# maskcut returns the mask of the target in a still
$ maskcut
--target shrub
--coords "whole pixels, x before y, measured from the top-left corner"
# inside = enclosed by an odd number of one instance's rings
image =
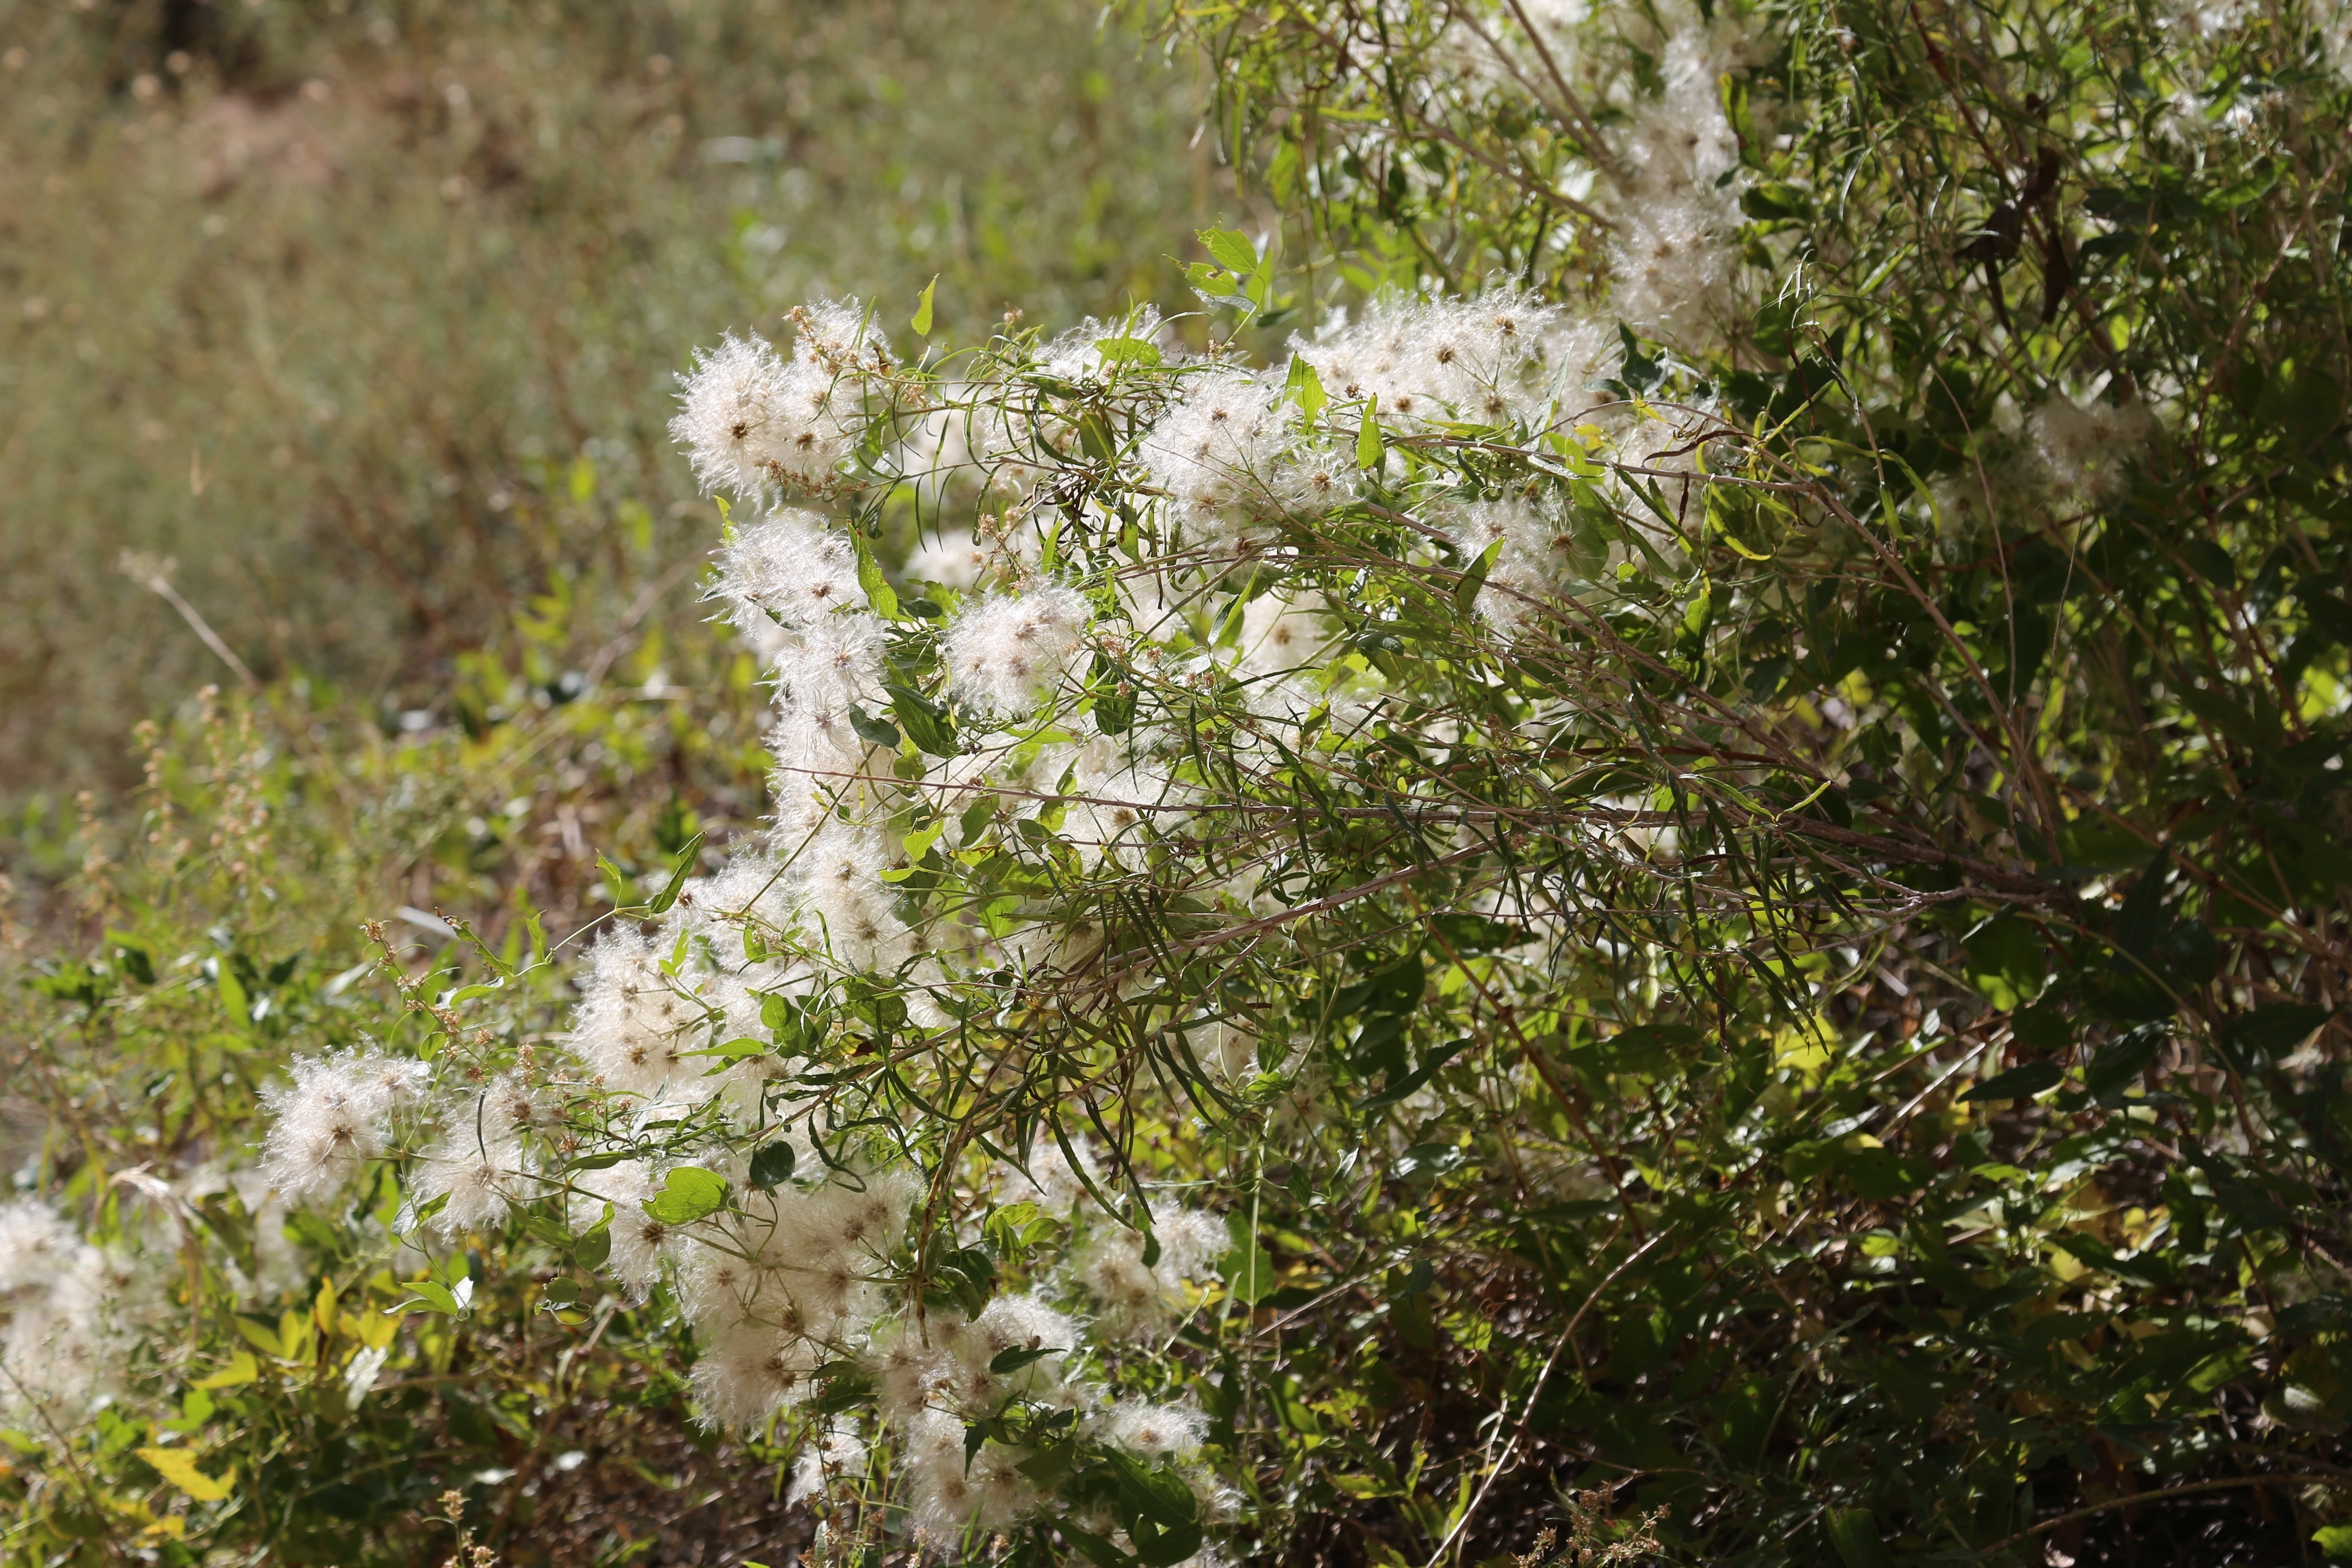
[[[1191,344],[1146,306],[1063,335],[1007,321],[957,353],[905,347],[935,330],[877,306],[818,303],[785,343],[733,338],[701,356],[673,429],[730,519],[710,591],[774,696],[772,821],[709,868],[682,847],[665,879],[614,877],[560,1026],[541,1016],[553,965],[516,937],[389,969],[404,999],[365,1050],[323,1034],[273,1094],[256,1192],[290,1195],[319,1255],[402,1265],[369,1277],[426,1361],[471,1334],[551,1332],[476,1281],[544,1276],[542,1316],[663,1352],[744,1489],[782,1484],[827,1560],[2282,1560],[2308,1538],[2340,1552],[2347,1129],[2339,849],[2346,629],[2342,17],[2269,10],[1486,7],[1219,9],[1167,25],[1208,51],[1234,160],[1295,226],[1256,238],[1217,228],[1190,278],[1215,330]],[[122,1459],[175,1375],[133,1365],[90,1426],[25,1435],[44,1497]],[[209,1542],[241,1505],[189,1455],[226,1461],[241,1431],[167,1455],[186,1539]],[[216,1310],[191,1339],[233,1372]]]

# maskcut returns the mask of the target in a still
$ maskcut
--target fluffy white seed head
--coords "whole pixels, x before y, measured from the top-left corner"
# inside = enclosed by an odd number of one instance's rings
[[[806,1397],[811,1388],[810,1375],[822,1362],[823,1350],[805,1339],[753,1320],[743,1320],[711,1333],[688,1381],[703,1425],[741,1431],[757,1430],[780,1410]]]
[[[22,1291],[46,1291],[50,1282],[72,1267],[83,1245],[73,1228],[46,1205],[26,1197],[0,1206],[0,1301],[11,1301]]]
[[[1120,1402],[1105,1413],[1099,1424],[1107,1441],[1139,1456],[1187,1458],[1199,1447],[1206,1430],[1206,1415],[1197,1408],[1181,1405],[1160,1405],[1133,1400]]]
[[[897,891],[880,877],[891,864],[879,838],[872,833],[835,824],[823,831],[797,863],[801,895],[835,963],[864,973],[894,973],[913,952],[912,934],[893,910]]]
[[[828,1486],[840,1479],[863,1477],[867,1471],[867,1450],[853,1419],[838,1417],[806,1440],[795,1463],[793,1477],[785,1495],[788,1507],[822,1494]]]
[[[2027,433],[2043,478],[2061,496],[2086,504],[2113,496],[2155,434],[2155,421],[2145,402],[2136,399],[2119,405],[2100,397],[2085,406],[2055,395],[2030,416]]]
[[[611,1247],[604,1272],[639,1296],[659,1279],[663,1264],[675,1249],[671,1228],[644,1213],[642,1205],[658,1192],[645,1161],[625,1161],[604,1170],[578,1172],[570,1177],[575,1188],[567,1205],[575,1230],[584,1230],[602,1221],[607,1204],[613,1210],[608,1231]]]
[[[934,540],[920,546],[908,559],[906,569],[910,576],[960,590],[973,587],[989,564],[987,554],[969,530],[943,530]]]
[[[730,622],[767,658],[772,660],[789,645],[777,633],[810,626],[845,607],[863,607],[867,600],[858,579],[855,548],[815,512],[782,508],[745,529],[719,554],[715,593],[728,606]]]
[[[878,1407],[887,1418],[903,1426],[915,1418],[953,1384],[956,1365],[950,1348],[962,1324],[953,1314],[932,1314],[920,1325],[910,1317],[887,1325],[877,1332],[863,1362],[877,1388]]]
[[[462,1121],[423,1156],[414,1188],[421,1200],[446,1197],[446,1202],[434,1222],[444,1236],[451,1239],[502,1223],[510,1206],[524,1196],[529,1184],[527,1157],[520,1142],[512,1138],[490,1139],[478,1137],[472,1121],[473,1101],[461,1101],[452,1121]]]
[[[1008,1351],[1074,1350],[1080,1344],[1079,1331],[1075,1321],[1034,1295],[1000,1295],[992,1299],[963,1336],[963,1358],[973,1370],[984,1373],[997,1356]],[[1027,1397],[1035,1397],[1060,1382],[1065,1363],[1062,1355],[1048,1355],[1009,1373],[989,1374],[1000,1389]]]
[[[992,1444],[966,1463],[961,1419],[932,1410],[910,1420],[903,1436],[907,1446],[913,1517],[919,1529],[942,1544],[959,1540],[969,1530],[986,1533],[1008,1526],[1036,1507],[1036,1492],[1017,1468],[1027,1451]]]
[[[967,607],[948,631],[944,645],[952,690],[960,700],[980,710],[1013,716],[1025,715],[1066,678],[1084,647],[1091,610],[1085,597],[1072,589],[1053,584],[1013,595],[990,595]]]
[[[609,932],[592,951],[584,997],[566,1044],[612,1090],[643,1097],[660,1095],[692,1103],[713,1093],[712,1082],[701,1076],[704,1060],[682,1054],[701,1047],[708,1012],[692,992],[690,977],[666,973],[661,963],[667,953],[634,931]]]
[[[298,1058],[291,1065],[292,1083],[266,1091],[262,1104],[273,1120],[263,1146],[263,1167],[276,1189],[295,1202],[330,1195],[350,1183],[366,1163],[385,1152],[388,1117],[395,1106],[413,1102],[425,1066],[374,1055],[349,1053],[314,1058]]]
[[[1271,507],[1280,462],[1289,439],[1279,399],[1280,388],[1261,375],[1223,365],[1185,380],[1179,400],[1160,417],[1142,442],[1140,454],[1151,483],[1167,492],[1173,513],[1192,542],[1220,540]]]
[[[26,1198],[0,1206],[0,1415],[26,1415],[47,1426],[72,1422],[88,1410],[93,1398],[116,1387],[127,1348],[121,1314],[131,1276],[79,1237],[68,1224],[37,1199]]]
[[[1003,1205],[1029,1202],[1056,1216],[1067,1216],[1083,1197],[1086,1190],[1078,1176],[1081,1170],[1088,1182],[1099,1182],[1099,1165],[1090,1147],[1082,1139],[1072,1142],[1079,1162],[1075,1169],[1058,1141],[1042,1137],[1027,1152],[1026,1173],[1008,1163],[995,1167],[1000,1197]]]
[[[806,491],[824,489],[853,446],[862,395],[860,377],[867,369],[850,342],[829,320],[824,331],[803,331],[802,353],[788,361],[759,335],[727,336],[716,349],[698,352],[694,372],[681,378],[680,411],[670,426],[672,438],[687,447],[698,479],[707,490],[726,490],[749,500],[771,484]]]

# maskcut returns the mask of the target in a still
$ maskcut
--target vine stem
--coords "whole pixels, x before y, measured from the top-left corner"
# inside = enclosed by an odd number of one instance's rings
[[[1557,1339],[1529,1393],[1527,1405],[1501,1456],[1488,1470],[1477,1491],[1430,1559],[1425,1568],[1437,1568],[1454,1548],[1496,1479],[1507,1470],[1518,1442],[1525,1436],[1539,1399],[1562,1352],[1570,1343],[1577,1327],[1604,1292],[1638,1260],[1657,1247],[1669,1233],[1662,1230],[1637,1247],[1596,1285]]]

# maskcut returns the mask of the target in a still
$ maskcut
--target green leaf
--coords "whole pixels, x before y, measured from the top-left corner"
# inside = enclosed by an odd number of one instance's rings
[[[1151,1568],[1169,1568],[1196,1555],[1203,1543],[1203,1531],[1196,1520],[1164,1526],[1149,1518],[1138,1518],[1129,1526],[1130,1538],[1134,1542],[1137,1560]]]
[[[2145,963],[2149,957],[2156,941],[2167,925],[2163,906],[2168,878],[2168,851],[2160,848],[2139,877],[2116,917],[2113,929],[2116,944],[2125,952]]]
[[[1368,471],[1379,470],[1384,461],[1385,450],[1381,431],[1377,420],[1378,397],[1374,395],[1367,399],[1361,414],[1356,446],[1356,457],[1360,468]]]
[[[727,1184],[724,1179],[707,1170],[681,1165],[667,1172],[663,1193],[641,1204],[642,1210],[650,1217],[667,1226],[688,1225],[719,1211],[727,1202]]]
[[[2000,1073],[1975,1085],[1958,1098],[1960,1102],[1989,1101],[2031,1099],[2056,1087],[2063,1079],[2063,1070],[2054,1063],[2033,1062]]]
[[[1171,1468],[1148,1465],[1135,1456],[1113,1449],[1107,1455],[1117,1479],[1120,1500],[1137,1520],[1151,1520],[1167,1526],[1179,1526],[1198,1521],[1198,1500],[1181,1475]]]
[[[1229,279],[1220,268],[1206,263],[1187,264],[1183,268],[1187,283],[1202,300],[1213,304],[1235,304],[1247,307],[1246,296],[1238,291],[1235,280]]]
[[[398,1312],[420,1300],[436,1313],[452,1316],[463,1315],[464,1306],[447,1287],[437,1281],[426,1278],[404,1282],[401,1288],[414,1293],[414,1300],[401,1303],[391,1310]]]
[[[1630,1026],[1612,1036],[1570,1051],[1570,1065],[1596,1075],[1624,1075],[1656,1079],[1667,1077],[1675,1068],[1678,1054],[1696,1050],[1701,1040],[1698,1032],[1688,1025],[1655,1022]]]
[[[1837,1174],[1859,1195],[1874,1202],[1888,1202],[1917,1190],[1933,1179],[1934,1168],[1923,1160],[1884,1147],[1851,1146],[1841,1142],[1832,1161]]]
[[[1529,941],[1529,930],[1479,914],[1456,911],[1431,916],[1429,923],[1457,953],[1471,953],[1517,946]]]
[[[1255,273],[1260,266],[1260,258],[1256,247],[1245,235],[1235,231],[1209,229],[1197,232],[1197,237],[1216,263],[1237,278],[1244,278]]]
[[[1412,1146],[1397,1156],[1391,1167],[1393,1174],[1410,1182],[1425,1182],[1455,1169],[1464,1163],[1466,1157],[1460,1147],[1450,1143],[1426,1142]]]
[[[1162,363],[1163,356],[1160,348],[1150,341],[1129,337],[1116,337],[1097,340],[1092,345],[1108,364],[1133,364],[1145,367],[1157,366]]]
[[[778,1139],[755,1152],[750,1163],[748,1177],[753,1186],[761,1190],[771,1190],[788,1181],[793,1175],[796,1162],[795,1151],[788,1141]]]
[[[737,1062],[767,1054],[770,1048],[768,1043],[746,1037],[730,1039],[714,1047],[678,1053],[680,1057],[714,1057],[722,1058],[720,1066],[710,1070],[718,1071]]]
[[[2053,1000],[2046,999],[2041,1003],[2016,1012],[2011,1019],[2011,1031],[2016,1040],[2033,1050],[2045,1053],[2057,1053],[2068,1047],[2073,1042],[2073,1028]]]
[[[240,1316],[233,1321],[241,1335],[256,1348],[274,1357],[284,1357],[285,1350],[275,1330],[254,1320]]]
[[[1065,1521],[1056,1521],[1055,1527],[1058,1533],[1098,1568],[1127,1568],[1132,1560],[1106,1539],[1090,1533]]]
[[[912,330],[919,336],[928,336],[932,327],[934,316],[934,299],[938,278],[935,274],[934,279],[925,286],[919,296],[918,308],[910,322]]]
[[[250,1005],[246,991],[228,963],[223,962],[218,964],[215,984],[223,1008],[234,1022],[241,1025],[249,1022]]]
[[[592,1271],[603,1267],[609,1258],[613,1237],[608,1226],[601,1226],[579,1237],[572,1244],[572,1252],[575,1264],[583,1269]]]
[[[2100,1047],[2084,1072],[2084,1089],[2096,1100],[2105,1103],[2132,1086],[2154,1061],[2168,1037],[2161,1026],[2146,1026],[2125,1032]]]
[[[891,749],[897,748],[900,742],[900,732],[889,724],[867,714],[861,705],[852,704],[848,711],[853,730],[862,739],[872,744]]]
[[[1261,1246],[1253,1244],[1246,1247],[1237,1247],[1224,1256],[1220,1266],[1226,1278],[1229,1294],[1235,1300],[1254,1306],[1276,1290],[1275,1265],[1269,1252]]]
[[[1041,1447],[1016,1465],[1015,1468],[1041,1486],[1049,1488],[1069,1474],[1074,1466],[1076,1448],[1075,1444],[1066,1441]]]
[[[1969,984],[1984,994],[1997,1010],[2016,1010],[2040,990],[2048,974],[2048,959],[2038,928],[2031,922],[2005,913],[1985,923],[1965,939],[1966,976]]]
[[[1122,696],[1118,692],[1124,673],[1101,655],[1097,653],[1091,676],[1096,689],[1091,709],[1097,727],[1103,734],[1115,736],[1125,732],[1132,723],[1135,705],[1133,693]]]
[[[1043,1347],[1039,1348],[1010,1348],[1001,1352],[992,1358],[988,1369],[992,1373],[1003,1374],[1020,1370],[1048,1356],[1066,1353],[1066,1347]]]
[[[1426,1053],[1418,1068],[1393,1079],[1362,1103],[1362,1111],[1369,1113],[1406,1099],[1424,1087],[1439,1068],[1475,1043],[1473,1037],[1466,1037],[1449,1045],[1434,1048]]]
[[[902,619],[897,597],[875,558],[869,539],[853,529],[850,532],[856,558],[858,581],[876,614],[886,619]]]
[[[1315,367],[1302,357],[1293,355],[1285,388],[1286,395],[1299,407],[1304,424],[1310,427],[1315,426],[1328,400]]]
[[[1846,1568],[1894,1568],[1894,1558],[1881,1537],[1874,1517],[1868,1509],[1832,1510],[1829,1515],[1830,1534]]]
[[[629,896],[629,879],[599,850],[595,856],[597,868],[605,879],[613,906],[616,910],[629,907],[632,901]]]
[[[1471,612],[1501,548],[1502,542],[1498,539],[1486,550],[1462,576],[1454,591],[1454,600],[1457,609],[1467,615]]]
[[[2210,1357],[2191,1371],[2184,1380],[2188,1387],[2200,1394],[2210,1394],[2243,1374],[2252,1366],[2254,1356],[2254,1346],[2240,1345],[2223,1351]]]
[[[703,834],[698,830],[678,851],[671,877],[649,907],[652,914],[657,916],[665,913],[674,906],[685,884],[695,868],[697,854]]]
[[[940,757],[953,757],[961,750],[959,738],[946,710],[915,689],[900,683],[885,682],[885,689],[892,696],[892,710],[908,738],[925,752]]]

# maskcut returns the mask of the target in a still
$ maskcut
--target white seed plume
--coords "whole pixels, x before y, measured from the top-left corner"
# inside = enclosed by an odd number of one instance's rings
[[[263,1168],[274,1187],[292,1202],[331,1195],[352,1180],[366,1163],[386,1152],[387,1121],[394,1110],[413,1102],[426,1072],[425,1065],[372,1054],[346,1054],[298,1058],[291,1064],[292,1084],[266,1090],[262,1105],[272,1120],[263,1145]]]
[[[983,711],[1018,717],[1028,713],[1066,678],[1084,647],[1091,610],[1085,597],[1070,588],[1042,586],[1015,595],[990,595],[967,607],[946,634],[945,649],[952,690],[960,700]]]
[[[2063,497],[2086,504],[2108,498],[2119,489],[2128,470],[2152,440],[2157,425],[2146,404],[2137,398],[2118,405],[2098,397],[2084,407],[2062,396],[2053,396],[2029,417],[2027,433],[2043,478]]]

